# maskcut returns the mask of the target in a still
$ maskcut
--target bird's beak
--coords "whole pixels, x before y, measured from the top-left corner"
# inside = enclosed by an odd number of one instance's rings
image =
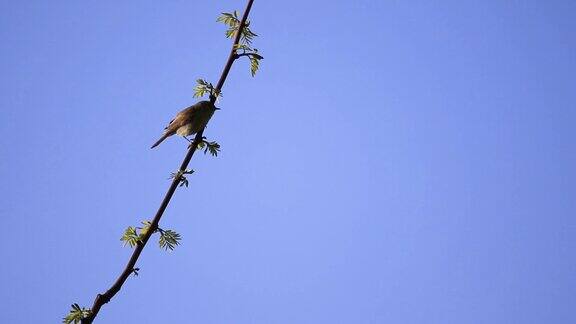
[[[219,108],[215,107],[215,110],[222,110]]]

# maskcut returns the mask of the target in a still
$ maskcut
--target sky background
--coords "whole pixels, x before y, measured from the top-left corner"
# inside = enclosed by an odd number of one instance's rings
[[[248,61],[236,61],[223,90],[224,96],[204,135],[223,146],[218,158],[197,154],[191,164],[190,188],[178,189],[159,226],[180,232],[183,245],[166,253],[151,240],[137,264],[141,276],[129,279],[118,295],[100,311],[96,323],[281,323],[576,323],[576,315],[576,5],[576,1],[380,1],[255,1],[251,16],[253,30],[259,35],[254,44],[265,58],[255,79],[250,76]],[[214,21],[221,11],[243,10],[246,1],[0,1],[0,218],[3,230],[0,239],[0,323],[58,323],[74,302],[90,308],[96,294],[104,292],[121,272],[132,251],[119,242],[124,228],[152,218],[169,184],[168,175],[180,165],[186,150],[186,141],[172,137],[156,149],[148,149],[176,112],[194,103],[193,90],[197,77],[217,82],[231,44],[224,36],[225,27]]]

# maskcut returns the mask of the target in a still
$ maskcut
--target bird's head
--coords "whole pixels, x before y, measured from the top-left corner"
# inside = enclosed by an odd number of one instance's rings
[[[209,108],[214,111],[219,110],[221,109],[217,107],[209,101],[201,101],[200,104],[204,108]]]

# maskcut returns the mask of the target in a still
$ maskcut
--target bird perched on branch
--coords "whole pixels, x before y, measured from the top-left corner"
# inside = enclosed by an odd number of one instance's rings
[[[201,101],[179,112],[171,122],[166,127],[162,137],[150,147],[153,148],[158,145],[168,137],[177,134],[183,136],[188,140],[186,136],[192,135],[197,133],[205,127],[215,111],[220,109],[214,106],[210,101]]]

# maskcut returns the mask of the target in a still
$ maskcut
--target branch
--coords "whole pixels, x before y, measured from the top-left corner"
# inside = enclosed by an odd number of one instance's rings
[[[158,229],[158,225],[172,197],[180,182],[182,176],[195,152],[198,145],[203,139],[203,135],[204,129],[196,134],[193,142],[189,147],[188,151],[179,169],[179,176],[175,176],[153,219],[149,229],[141,240],[137,243],[132,255],[121,274],[114,283],[105,293],[97,295],[90,311],[89,315],[82,319],[81,323],[84,324],[92,323],[98,314],[102,306],[107,303],[118,293],[129,276],[135,272],[135,265],[143,249],[153,233]],[[231,67],[236,58],[236,48],[240,40],[241,34],[252,6],[254,0],[248,0],[248,2],[233,43],[232,49],[215,89],[216,94],[220,92],[225,82]],[[211,94],[210,99],[211,103],[215,103],[216,97]]]
[[[244,56],[250,56],[248,57],[252,56],[256,57],[258,59],[262,59],[264,58],[260,55],[255,53],[249,52],[250,53],[235,54],[235,58],[237,59]]]

